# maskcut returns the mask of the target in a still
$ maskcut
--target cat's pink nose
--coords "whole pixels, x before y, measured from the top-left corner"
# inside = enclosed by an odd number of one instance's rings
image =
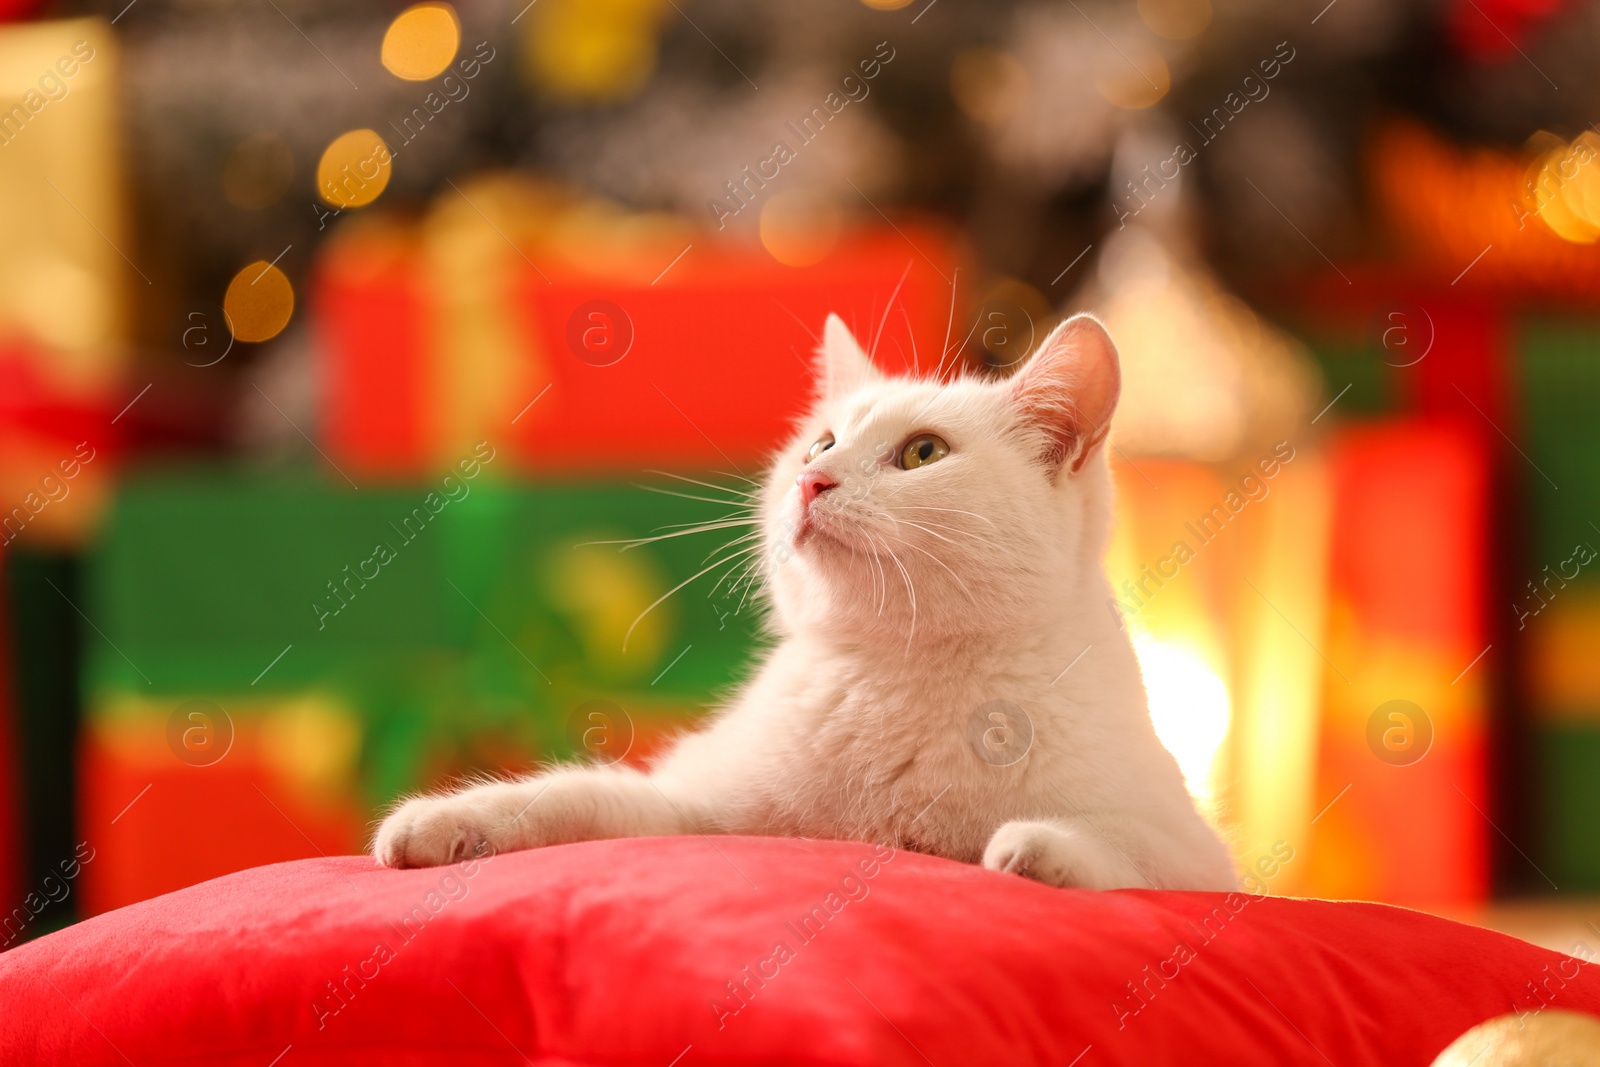
[[[797,477],[796,481],[802,493],[802,505],[808,508],[814,499],[823,492],[829,489],[835,488],[839,484],[831,476],[821,471],[812,469],[804,471]]]

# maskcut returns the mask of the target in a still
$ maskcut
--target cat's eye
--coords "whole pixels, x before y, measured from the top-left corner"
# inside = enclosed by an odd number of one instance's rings
[[[906,443],[900,454],[900,465],[903,469],[912,470],[936,462],[949,454],[950,450],[949,445],[941,438],[932,434],[922,434],[914,437]]]
[[[830,433],[826,433],[811,445],[806,455],[807,462],[813,461],[835,444],[835,437]]]

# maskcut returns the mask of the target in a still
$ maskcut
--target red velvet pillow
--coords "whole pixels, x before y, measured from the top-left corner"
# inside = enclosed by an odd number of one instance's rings
[[[842,842],[688,837],[599,842],[516,853],[451,868],[392,872],[359,857],[285,863],[239,873],[110,913],[0,955],[0,1062],[7,1065],[198,1064],[251,1067],[450,1065],[935,1064],[1147,1065],[1151,1064],[1424,1065],[1469,1026],[1506,1012],[1558,1008],[1600,1012],[1600,981],[1576,960],[1500,935],[1388,906],[1197,893],[1063,891],[939,859]]]

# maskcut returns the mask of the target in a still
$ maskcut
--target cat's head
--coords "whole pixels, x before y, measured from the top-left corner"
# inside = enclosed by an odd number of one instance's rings
[[[1065,609],[1084,573],[1097,574],[1109,519],[1109,481],[1102,447],[1121,386],[1116,349],[1098,320],[1081,314],[1057,326],[1018,373],[1003,381],[961,376],[949,382],[891,377],[881,374],[838,316],[828,317],[818,358],[819,396],[792,439],[776,458],[760,498],[770,594],[780,630],[826,630],[847,638],[996,632],[1040,624]]]

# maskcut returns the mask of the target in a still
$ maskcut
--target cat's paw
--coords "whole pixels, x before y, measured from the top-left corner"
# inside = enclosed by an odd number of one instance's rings
[[[1020,875],[1057,887],[1072,886],[1072,841],[1062,831],[1044,822],[1012,821],[1002,825],[993,835],[985,849],[982,864],[985,868]]]
[[[1004,824],[994,833],[985,849],[981,864],[988,869],[1021,875],[1050,886],[1104,889],[1138,886],[1149,884],[1127,858],[1102,838],[1085,832],[1077,827],[1042,821],[1016,820]]]
[[[375,838],[373,852],[379,863],[392,868],[440,866],[482,857],[494,850],[492,820],[495,814],[483,804],[465,796],[421,797],[406,801],[383,821]]]
[[[608,768],[560,768],[526,779],[483,784],[452,794],[407,800],[383,821],[372,844],[378,862],[391,867],[439,866],[506,852],[593,839],[689,832],[692,828],[681,807],[637,770]]]

